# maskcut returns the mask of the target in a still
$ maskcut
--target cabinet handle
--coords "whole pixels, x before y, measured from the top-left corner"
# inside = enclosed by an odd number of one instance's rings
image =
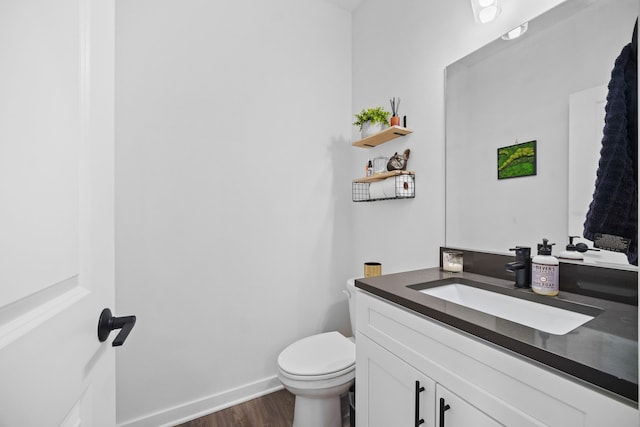
[[[445,399],[440,397],[439,402],[440,409],[439,418],[439,427],[445,427],[445,412],[451,408],[449,404],[445,404]]]
[[[415,427],[418,427],[425,422],[424,419],[420,418],[420,393],[426,390],[425,389],[425,388],[421,386],[419,381],[415,381]]]

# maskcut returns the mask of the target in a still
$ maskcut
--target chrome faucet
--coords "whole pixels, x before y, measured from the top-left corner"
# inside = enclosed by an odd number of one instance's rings
[[[531,288],[531,247],[525,247],[517,246],[514,248],[510,248],[509,251],[515,251],[515,261],[507,263],[505,265],[506,270],[510,272],[515,272],[515,287],[520,288]]]

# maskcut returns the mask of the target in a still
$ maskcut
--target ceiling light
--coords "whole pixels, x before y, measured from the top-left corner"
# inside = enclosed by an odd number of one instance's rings
[[[517,38],[521,36],[527,31],[528,27],[528,22],[525,23],[513,29],[501,37],[504,40],[512,40]]]
[[[492,21],[500,14],[501,10],[497,0],[471,0],[472,8],[475,20],[479,23],[487,23]]]

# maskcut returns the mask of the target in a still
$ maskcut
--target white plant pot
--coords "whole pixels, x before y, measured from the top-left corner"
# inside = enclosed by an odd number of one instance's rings
[[[369,121],[365,123],[364,123],[362,128],[361,135],[362,139],[372,135],[380,132],[387,128],[388,126],[387,124],[377,123],[373,124]]]

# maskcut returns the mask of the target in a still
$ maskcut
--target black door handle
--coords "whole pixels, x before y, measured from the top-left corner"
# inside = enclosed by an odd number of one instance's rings
[[[124,342],[136,323],[136,316],[113,317],[110,309],[106,308],[101,313],[98,325],[98,338],[100,342],[104,342],[108,337],[111,331],[117,329],[121,329],[112,344],[112,346],[121,346]]]
[[[420,385],[420,381],[415,380],[415,418],[414,416],[415,423],[415,427],[418,427],[426,421],[424,419],[420,417],[420,393],[426,390],[425,389],[425,388]]]
[[[440,414],[439,427],[444,427],[445,425],[445,412],[450,409],[451,409],[450,405],[446,404],[445,405],[445,401],[444,397],[439,399],[440,410]]]

